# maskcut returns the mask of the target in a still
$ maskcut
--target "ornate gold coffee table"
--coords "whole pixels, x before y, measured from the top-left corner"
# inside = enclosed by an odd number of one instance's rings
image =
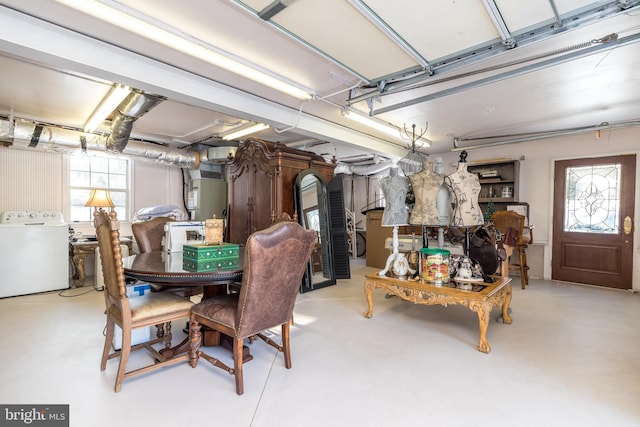
[[[445,306],[449,304],[462,304],[477,313],[479,321],[479,339],[478,350],[488,354],[492,348],[485,338],[491,311],[494,306],[502,305],[502,321],[507,324],[511,324],[512,320],[509,311],[509,307],[512,295],[511,278],[507,277],[495,277],[495,283],[475,282],[471,283],[465,282],[453,282],[440,286],[419,282],[387,277],[376,274],[367,274],[364,285],[368,308],[363,315],[368,318],[372,317],[373,310],[372,291],[377,288],[385,289],[388,293],[397,296],[404,300],[418,304],[429,305],[439,304]],[[470,290],[460,289],[460,285],[464,288],[470,288]]]

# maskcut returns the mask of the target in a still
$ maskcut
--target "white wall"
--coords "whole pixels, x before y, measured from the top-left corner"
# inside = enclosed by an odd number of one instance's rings
[[[640,131],[637,127],[602,132],[599,140],[594,133],[468,150],[468,162],[493,159],[525,157],[520,166],[520,201],[530,203],[530,223],[535,226],[535,246],[534,253],[540,253],[543,258],[543,277],[547,279],[551,277],[552,205],[553,171],[554,161],[564,159],[603,156],[619,154],[637,154],[640,150]],[[64,210],[63,156],[57,153],[31,152],[0,147],[0,211],[21,209],[42,210]],[[133,171],[132,212],[143,207],[160,204],[172,204],[182,207],[182,169],[156,164],[146,161],[135,161]],[[370,178],[368,199],[366,181],[356,176],[354,186],[354,210],[358,214],[367,201],[374,202],[372,193],[377,187],[377,177]],[[634,240],[635,259],[633,288],[640,291],[640,253],[637,235]],[[459,158],[459,152],[446,152],[437,155],[444,158],[445,175],[454,171]],[[122,223],[122,235],[130,234],[129,223]],[[636,176],[636,200],[640,200],[640,185]],[[350,209],[351,195],[345,192],[345,202]],[[638,225],[640,209],[636,209],[634,223]],[[92,224],[86,223],[87,234],[91,234]],[[347,179],[344,187],[349,191],[351,185]],[[365,220],[358,224],[364,228]]]
[[[45,210],[62,211],[68,219],[67,199],[67,163],[63,154],[38,150],[25,150],[0,147],[0,212],[8,210]],[[155,163],[145,160],[134,160],[132,164],[131,183],[131,217],[140,208],[157,205],[169,204],[178,206],[184,209],[182,199],[182,169]],[[89,235],[95,235],[95,230],[92,222],[72,223],[74,231]],[[121,236],[131,236],[131,230],[129,221],[121,221]],[[88,278],[94,274],[93,257],[88,257],[85,266]],[[89,279],[87,285],[91,284]]]
[[[62,211],[68,218],[67,201],[67,175],[65,155],[59,153],[36,150],[25,150],[0,147],[0,212],[8,210],[45,210]],[[175,167],[154,163],[146,160],[134,160],[132,164],[131,183],[131,217],[140,208],[157,205],[171,204],[184,208],[182,200],[182,169]],[[95,234],[92,222],[73,224],[74,230],[90,235]],[[131,235],[130,221],[121,221],[121,235]]]
[[[640,150],[640,129],[634,127],[601,132],[601,137],[597,138],[595,132],[586,134],[536,141],[469,150],[467,161],[471,162],[492,159],[526,157],[520,164],[519,196],[520,202],[528,202],[530,206],[530,223],[535,226],[534,235],[536,245],[541,245],[544,249],[544,278],[548,280],[551,276],[552,209],[553,201],[554,162],[558,160],[625,154],[638,154]],[[633,288],[640,291],[640,286],[638,238],[637,233],[634,239],[635,254]],[[445,160],[445,174],[452,173],[459,158],[459,152],[450,152],[442,155]],[[636,208],[634,224],[639,224],[640,210]],[[640,186],[636,175],[636,201],[640,200],[638,193]],[[640,172],[640,166],[636,172]]]

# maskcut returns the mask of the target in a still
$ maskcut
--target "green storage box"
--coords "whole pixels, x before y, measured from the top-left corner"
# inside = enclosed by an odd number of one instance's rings
[[[184,245],[183,248],[183,259],[187,259],[196,261],[207,260],[212,260],[222,258],[228,258],[239,257],[239,244],[223,243],[219,245],[206,245],[202,244]]]
[[[214,271],[219,270],[230,269],[239,267],[239,244],[223,243],[220,245],[206,245],[202,244],[186,245],[183,246],[183,269],[187,271],[198,272]]]
[[[199,272],[215,271],[220,270],[231,269],[239,267],[239,257],[227,258],[222,258],[207,260],[198,260],[198,261],[186,258],[183,257],[183,267],[184,271]]]

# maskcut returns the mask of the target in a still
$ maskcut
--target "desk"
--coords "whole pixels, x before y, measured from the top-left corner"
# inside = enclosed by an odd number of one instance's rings
[[[70,242],[69,247],[69,253],[73,268],[74,271],[73,276],[72,288],[84,286],[86,277],[84,263],[88,255],[95,255],[95,250],[98,246],[97,240],[80,240],[82,241]],[[131,254],[132,250],[132,240],[128,239],[121,239],[121,244],[127,245]],[[99,270],[96,274],[102,274]]]
[[[479,321],[479,339],[478,350],[485,353],[489,353],[491,349],[490,345],[486,339],[486,334],[491,310],[495,306],[502,305],[502,321],[507,324],[511,324],[512,320],[509,313],[509,307],[512,296],[511,277],[496,277],[495,283],[484,283],[452,282],[447,285],[437,286],[417,281],[411,281],[387,277],[376,274],[367,274],[364,285],[368,308],[363,315],[367,318],[371,318],[373,311],[372,291],[377,288],[381,288],[392,294],[397,296],[404,300],[418,304],[431,305],[439,304],[445,306],[449,304],[462,304],[477,313]],[[459,284],[466,288],[473,288],[469,290],[458,289]]]
[[[123,258],[124,276],[130,278],[170,286],[204,286],[203,300],[219,294],[220,285],[226,285],[241,281],[244,261],[244,248],[240,248],[239,267],[202,272],[192,272],[182,269],[182,252],[172,254],[163,252],[151,252],[139,254]],[[227,347],[227,342],[217,331],[203,330],[203,345],[222,345]],[[187,338],[182,342],[169,350],[161,350],[161,354],[168,358],[188,350],[189,339]],[[243,361],[247,362],[253,358],[245,346]]]

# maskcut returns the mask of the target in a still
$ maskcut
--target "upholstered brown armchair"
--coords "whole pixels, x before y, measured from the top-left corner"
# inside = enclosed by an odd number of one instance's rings
[[[162,239],[165,234],[164,227],[167,222],[174,221],[171,217],[157,217],[150,220],[142,222],[136,222],[131,225],[132,232],[137,243],[138,249],[141,253],[144,253],[162,250]]]
[[[294,306],[304,273],[316,240],[316,233],[305,229],[295,222],[279,222],[268,228],[250,235],[246,243],[242,284],[239,293],[219,296],[204,300],[194,306],[191,313],[190,332],[190,365],[195,368],[200,356],[215,366],[223,369],[235,376],[237,395],[243,394],[243,342],[245,338],[257,337],[284,353],[286,369],[291,368],[291,358],[289,342],[290,326]],[[220,332],[232,338],[234,368],[230,367],[200,350],[202,325]],[[260,332],[277,326],[281,326],[281,345],[275,342]]]
[[[129,299],[127,295],[120,245],[119,224],[114,211],[108,214],[100,208],[94,215],[94,221],[100,254],[105,286],[104,294],[106,307],[106,334],[100,368],[104,372],[108,360],[116,357],[120,358],[115,381],[115,391],[119,393],[124,379],[151,371],[188,358],[186,354],[170,359],[164,357],[152,345],[164,342],[164,348],[169,348],[171,341],[171,322],[183,318],[188,318],[193,304],[190,301],[168,292],[151,293]],[[146,327],[164,323],[166,332],[163,337],[156,338],[144,343],[132,346],[132,329]],[[125,372],[130,352],[143,348],[151,352],[150,364],[132,371]],[[122,329],[122,343],[121,350],[111,351],[116,325]]]
[[[167,217],[157,217],[147,221],[134,223],[131,226],[132,232],[137,243],[138,249],[141,253],[153,252],[162,250],[162,239],[165,235],[165,223],[174,221],[174,219]],[[186,298],[203,293],[203,287],[192,286],[186,287],[157,285],[152,283],[151,286],[154,292],[168,291]]]

